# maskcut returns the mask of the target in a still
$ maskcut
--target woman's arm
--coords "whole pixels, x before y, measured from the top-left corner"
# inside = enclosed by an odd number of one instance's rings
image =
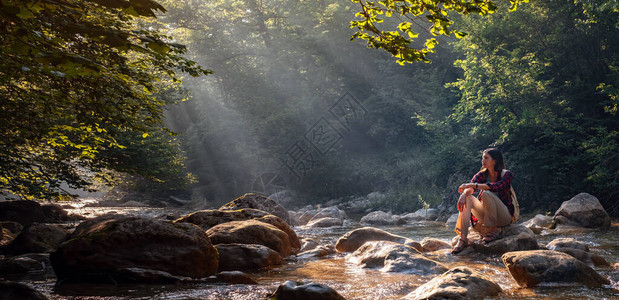
[[[459,193],[462,194],[470,195],[482,185],[480,183],[485,181],[485,175],[483,172],[479,172],[471,179],[471,183],[465,183],[460,186],[458,190]]]
[[[472,189],[471,194],[476,190],[489,190],[493,192],[497,192],[510,186],[513,178],[513,175],[508,169],[498,182],[488,183],[481,183],[477,182],[467,183],[460,186],[459,190],[465,191]],[[476,180],[475,176],[473,180]]]

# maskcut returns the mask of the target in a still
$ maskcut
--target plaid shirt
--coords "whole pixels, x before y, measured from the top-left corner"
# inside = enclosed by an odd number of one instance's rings
[[[471,183],[486,184],[490,187],[490,191],[495,192],[501,200],[506,206],[513,217],[514,211],[514,207],[511,198],[511,183],[514,176],[511,171],[507,170],[502,178],[499,172],[498,177],[499,175],[498,181],[494,182],[489,182],[489,170],[479,172],[472,178]],[[481,189],[477,197],[481,199],[481,194],[483,191]]]

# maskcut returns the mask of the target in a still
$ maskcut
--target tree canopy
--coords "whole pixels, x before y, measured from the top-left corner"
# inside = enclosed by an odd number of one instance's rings
[[[177,71],[185,72],[193,76],[212,73],[181,56],[187,49],[157,31],[138,25],[145,18],[154,18],[157,12],[165,12],[164,8],[153,0],[3,0],[0,4],[0,189],[3,194],[25,198],[51,198],[57,196],[62,181],[72,187],[81,188],[87,186],[94,177],[106,170],[126,169],[128,157],[105,154],[129,146],[119,142],[120,137],[139,133],[140,138],[148,138],[161,121],[163,106],[177,100],[160,96],[159,91],[171,88],[173,82],[179,81]]]
[[[427,55],[433,52],[438,41],[431,36],[449,36],[453,35],[458,38],[464,37],[466,33],[453,28],[453,14],[449,17],[449,13],[455,13],[463,15],[478,14],[483,16],[494,13],[497,8],[495,1],[485,0],[409,0],[399,1],[387,0],[379,1],[351,0],[360,6],[361,10],[355,14],[357,18],[350,23],[351,28],[357,29],[351,39],[365,39],[369,48],[381,48],[392,54],[400,64],[422,61],[429,62]],[[526,0],[510,0],[510,11],[515,11],[519,3],[530,2]],[[420,37],[420,32],[426,33],[426,40],[422,46],[413,42]],[[382,30],[385,26],[388,30]]]

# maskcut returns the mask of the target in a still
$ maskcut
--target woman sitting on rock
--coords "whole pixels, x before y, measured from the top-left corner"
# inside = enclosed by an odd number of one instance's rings
[[[465,183],[460,186],[458,190],[460,195],[457,205],[459,212],[458,219],[455,230],[459,237],[458,241],[452,250],[453,255],[461,252],[468,244],[467,236],[471,222],[479,222],[481,226],[486,227],[479,232],[489,232],[483,237],[483,241],[487,243],[501,238],[501,227],[511,224],[514,208],[511,199],[511,182],[513,178],[513,174],[508,170],[504,170],[505,168],[502,154],[498,149],[494,148],[483,150],[482,159],[482,169],[472,178],[471,183]],[[473,196],[473,192],[480,190],[477,197]]]

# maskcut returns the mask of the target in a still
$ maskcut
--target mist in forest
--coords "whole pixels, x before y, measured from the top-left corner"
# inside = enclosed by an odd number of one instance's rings
[[[430,64],[420,63],[401,66],[385,51],[367,48],[361,40],[349,41],[353,32],[348,25],[357,9],[353,3],[337,1],[301,2],[237,1],[168,1],[168,11],[162,19],[179,42],[187,45],[190,58],[215,71],[214,75],[184,79],[183,86],[190,100],[167,108],[166,125],[179,134],[187,170],[197,181],[191,185],[191,196],[215,205],[227,202],[247,192],[259,192],[285,198],[293,206],[363,198],[374,191],[384,195],[374,206],[400,211],[412,211],[428,203],[436,205],[450,198],[458,184],[469,180],[479,168],[479,155],[483,149],[496,145],[504,152],[508,168],[516,173],[515,186],[531,187],[519,193],[528,207],[545,210],[581,191],[593,191],[602,199],[610,199],[614,192],[600,185],[593,175],[606,154],[605,150],[591,146],[584,152],[576,150],[595,143],[617,144],[603,138],[617,133],[617,120],[603,110],[604,95],[596,91],[595,86],[613,77],[611,68],[601,77],[592,60],[611,62],[617,57],[616,50],[598,53],[585,50],[579,43],[602,40],[614,50],[617,43],[604,34],[578,27],[566,12],[576,4],[550,3],[528,5],[511,14],[501,11],[486,19],[471,17],[456,20],[470,35],[465,39],[442,38]],[[565,125],[587,119],[587,128],[598,126],[601,131],[582,134],[581,129]],[[574,167],[590,172],[583,177],[568,174]],[[559,185],[551,174],[561,174],[564,182]],[[602,171],[616,176],[616,166]],[[516,39],[512,28],[523,28]],[[504,23],[528,25],[505,28]],[[589,100],[601,104],[592,110]],[[571,166],[565,166],[566,152]],[[574,31],[561,32],[571,25]],[[595,124],[594,118],[606,121]]]

